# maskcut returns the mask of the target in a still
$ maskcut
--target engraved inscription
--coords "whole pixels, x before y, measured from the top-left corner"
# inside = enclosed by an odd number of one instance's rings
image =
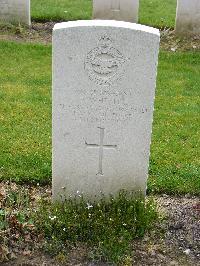
[[[103,176],[103,152],[104,148],[111,149],[116,149],[117,147],[117,145],[104,145],[104,138],[105,128],[98,127],[100,130],[100,144],[88,144],[85,140],[85,143],[88,149],[89,148],[99,148],[99,167],[97,175],[99,175]]]
[[[111,85],[114,81],[118,80],[123,72],[123,64],[125,63],[126,59],[113,45],[112,41],[108,36],[104,35],[99,41],[98,47],[95,48],[88,53],[85,60],[85,70],[87,71],[89,78],[93,81],[98,85]]]
[[[111,10],[114,11],[115,11],[119,12],[120,10],[120,0],[112,0],[111,3]]]
[[[141,117],[148,116],[151,111],[151,105],[146,103],[142,104],[136,101],[130,102],[130,99],[138,98],[138,94],[140,93],[140,90],[137,90],[130,87],[122,88],[125,90],[120,89],[112,91],[110,87],[104,87],[104,90],[99,90],[96,88],[90,91],[89,95],[82,95],[82,90],[77,88],[77,93],[81,98],[81,102],[77,103],[76,99],[69,101],[63,99],[58,108],[60,113],[67,112],[69,109],[74,120],[91,123],[96,122],[100,124],[106,122],[112,122],[119,123],[123,122],[124,124],[128,123],[133,119],[137,117]]]

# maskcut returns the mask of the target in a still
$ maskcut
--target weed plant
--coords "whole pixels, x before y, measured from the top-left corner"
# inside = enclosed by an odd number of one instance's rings
[[[5,199],[1,193],[0,196],[1,194],[0,200],[1,198],[0,205],[0,233],[2,229],[3,230],[7,230],[10,226],[12,224],[13,226],[13,221],[15,222],[15,226],[21,224],[21,226],[25,223],[27,224],[31,222],[26,220],[29,218],[27,217],[30,204],[30,199],[28,193],[26,189],[23,189],[18,191],[12,190],[8,191],[5,197]]]
[[[110,199],[101,198],[101,200],[93,203],[88,202],[83,196],[79,195],[74,199],[68,199],[61,203],[57,202],[52,204],[48,201],[42,202],[40,207],[36,214],[35,220],[37,220],[36,225],[39,232],[44,232],[46,239],[46,247],[52,254],[56,255],[59,251],[82,243],[90,249],[90,258],[96,261],[101,260],[114,263],[118,263],[131,255],[131,243],[133,239],[143,236],[148,229],[152,226],[154,221],[158,218],[155,205],[151,200],[145,201],[142,199],[135,199],[134,195],[128,195],[124,192],[120,192],[117,197],[110,196]]]
[[[21,252],[19,251],[29,250],[29,251],[36,247],[38,242],[37,240],[37,236],[34,232],[34,226],[31,219],[32,215],[30,214],[33,210],[31,206],[31,200],[28,188],[20,188],[13,183],[7,184],[0,186],[0,265],[5,265],[1,263],[4,263],[17,257],[15,256]]]

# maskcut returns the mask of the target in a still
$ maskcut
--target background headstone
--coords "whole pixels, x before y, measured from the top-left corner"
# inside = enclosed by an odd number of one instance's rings
[[[138,23],[138,20],[139,0],[93,0],[93,19],[99,19],[116,20],[132,22]]]
[[[91,198],[102,193],[107,196],[111,193],[115,194],[122,189],[145,193],[148,170],[155,90],[159,43],[159,31],[149,27],[125,22],[98,20],[94,21],[81,21],[56,24],[53,31],[53,199],[59,199],[61,195],[68,197],[75,195],[77,191]]]
[[[176,33],[181,34],[200,34],[200,0],[178,0],[177,6],[176,25]]]
[[[29,25],[31,24],[30,13],[30,0],[0,0],[0,21],[8,23],[19,23]]]

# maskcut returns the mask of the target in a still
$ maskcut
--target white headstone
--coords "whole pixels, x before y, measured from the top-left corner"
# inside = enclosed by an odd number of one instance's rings
[[[99,19],[116,20],[132,22],[138,23],[138,18],[139,0],[93,0],[93,19]]]
[[[181,34],[200,34],[200,0],[178,0],[177,6],[176,25],[176,33]]]
[[[30,13],[30,0],[0,0],[0,21],[2,21],[8,23],[19,23],[29,25],[31,24]]]
[[[125,22],[97,20],[91,21],[81,21],[56,24],[53,31],[53,199],[59,199],[61,195],[68,197],[76,195],[77,190],[90,198],[102,193],[106,195],[115,194],[121,190],[125,190],[145,193],[148,170],[155,90],[159,43],[159,30],[149,27]]]

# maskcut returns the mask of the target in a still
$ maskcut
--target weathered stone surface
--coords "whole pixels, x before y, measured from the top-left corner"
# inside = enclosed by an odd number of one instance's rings
[[[176,33],[179,34],[200,34],[200,0],[178,0],[177,6],[176,25]]]
[[[8,23],[20,23],[24,24],[29,25],[31,24],[30,13],[30,0],[0,0],[0,21],[2,21]]]
[[[138,21],[139,0],[93,0],[93,19],[98,19],[117,20],[137,23]]]
[[[156,79],[156,74],[159,45],[159,30],[148,27],[126,22],[96,20],[91,21],[81,21],[56,24],[53,31],[53,199],[59,199],[61,195],[68,197],[76,195],[77,190],[90,198],[102,193],[105,195],[114,194],[123,189],[130,191],[141,192],[145,195],[148,169],[153,113]]]

